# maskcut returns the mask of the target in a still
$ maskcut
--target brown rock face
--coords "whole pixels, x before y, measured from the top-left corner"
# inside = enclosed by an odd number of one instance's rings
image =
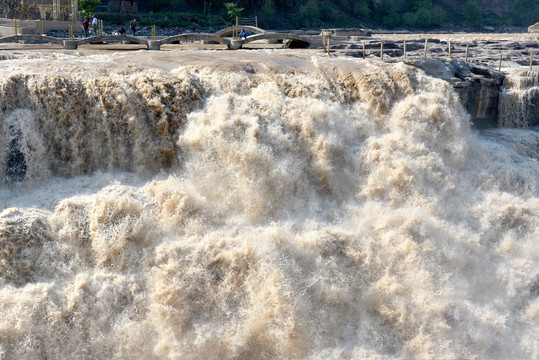
[[[517,0],[477,0],[476,2],[483,10],[487,14],[494,14],[500,16],[506,15],[514,9],[514,5],[519,1]]]
[[[514,9],[514,5],[521,0],[473,0],[483,10],[486,15],[493,14],[499,16],[507,15]],[[461,9],[463,5],[466,1],[458,0],[444,0],[443,3],[450,8],[457,10]]]

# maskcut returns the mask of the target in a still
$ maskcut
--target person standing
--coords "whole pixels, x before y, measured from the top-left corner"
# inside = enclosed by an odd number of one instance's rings
[[[94,16],[96,15],[92,15],[92,21],[91,25],[92,27],[92,31],[94,35],[97,35],[98,31],[98,19]]]
[[[82,21],[82,26],[84,34],[85,37],[89,37],[89,22],[87,18],[84,18],[83,23]]]
[[[136,18],[135,18],[130,22],[130,26],[132,31],[132,35],[135,36],[136,34]]]

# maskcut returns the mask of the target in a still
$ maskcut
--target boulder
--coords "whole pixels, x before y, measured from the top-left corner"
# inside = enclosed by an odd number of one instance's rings
[[[528,32],[531,33],[539,33],[539,22],[535,23],[535,24],[528,27]]]

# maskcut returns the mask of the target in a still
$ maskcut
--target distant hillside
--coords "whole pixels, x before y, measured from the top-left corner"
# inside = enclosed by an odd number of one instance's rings
[[[499,26],[503,25],[516,26],[528,26],[539,21],[539,0],[239,0],[235,1],[227,0],[138,0],[139,16],[151,16],[149,21],[160,22],[163,27],[167,25],[183,27],[189,24],[193,27],[215,26],[226,23],[230,10],[225,8],[225,3],[234,3],[233,10],[239,10],[241,16],[257,16],[259,25],[268,28],[299,28],[344,27],[372,27],[418,29],[430,29],[456,27]],[[108,1],[101,1],[104,6]]]

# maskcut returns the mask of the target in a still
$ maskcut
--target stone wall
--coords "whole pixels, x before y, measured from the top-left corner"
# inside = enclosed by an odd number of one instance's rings
[[[108,5],[108,12],[119,13],[134,14],[138,13],[138,5],[137,3],[133,1],[117,0],[109,0]]]

